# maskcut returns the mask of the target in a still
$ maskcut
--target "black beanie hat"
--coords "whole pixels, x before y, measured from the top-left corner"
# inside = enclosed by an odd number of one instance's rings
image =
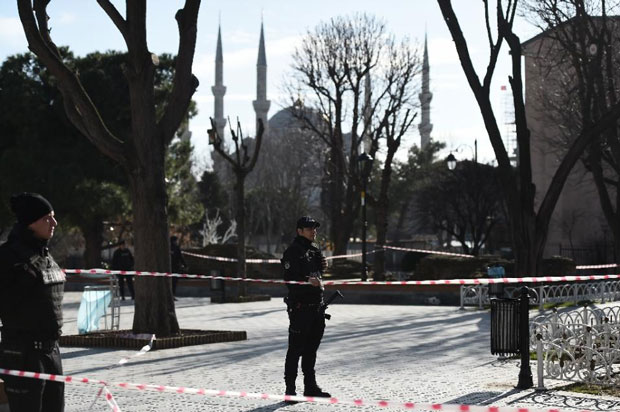
[[[36,193],[23,192],[22,193],[11,195],[10,202],[11,209],[17,218],[18,222],[27,226],[53,211],[53,208],[49,201],[42,196]]]

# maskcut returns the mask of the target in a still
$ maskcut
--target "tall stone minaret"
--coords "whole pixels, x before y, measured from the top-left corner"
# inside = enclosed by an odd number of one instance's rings
[[[267,114],[269,110],[271,101],[267,100],[267,68],[265,48],[263,24],[261,21],[261,27],[259,49],[257,63],[257,97],[255,101],[253,101],[253,105],[256,115],[256,129],[258,132],[258,119],[262,119],[265,130],[267,130]]]
[[[430,91],[429,65],[427,41],[427,37],[425,32],[425,37],[423,61],[422,84],[422,91],[419,95],[421,106],[421,121],[418,126],[421,139],[421,143],[420,147],[423,149],[430,143],[433,126],[430,120],[430,103],[432,99],[432,94]]]
[[[218,28],[218,34],[216,55],[215,64],[216,62],[215,73],[215,84],[212,88],[212,92],[214,96],[214,118],[218,133],[223,139],[224,133],[224,129],[226,125],[226,120],[224,117],[224,96],[226,92],[226,88],[223,84],[223,59],[221,35],[221,25]]]

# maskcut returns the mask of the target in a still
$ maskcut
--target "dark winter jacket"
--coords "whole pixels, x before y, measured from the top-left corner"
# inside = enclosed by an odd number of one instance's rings
[[[281,260],[284,274],[284,280],[293,281],[300,281],[307,282],[310,277],[316,277],[320,279],[322,274],[321,267],[322,254],[320,250],[309,240],[301,236],[297,236],[289,247],[285,251]],[[321,288],[310,285],[303,285],[287,284],[289,291],[288,297],[290,302],[309,303],[321,303],[323,298],[323,292]]]
[[[119,248],[114,251],[111,266],[112,270],[122,270],[129,271],[133,270],[134,266],[134,260],[133,256],[131,252],[127,247],[123,249]]]
[[[3,325],[2,330],[3,335],[35,340],[55,340],[60,336],[63,323],[62,306],[65,278],[65,274],[51,256],[47,247],[47,241],[35,238],[31,230],[20,224],[16,224],[9,236],[8,241],[0,246],[0,319]]]

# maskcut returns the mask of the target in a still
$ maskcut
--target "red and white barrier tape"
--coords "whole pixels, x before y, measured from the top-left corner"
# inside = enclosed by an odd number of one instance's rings
[[[325,398],[301,396],[280,395],[264,393],[257,393],[238,391],[199,389],[188,387],[179,387],[163,385],[130,383],[126,382],[109,382],[89,378],[46,374],[6,369],[0,369],[0,374],[70,383],[80,383],[104,385],[104,387],[118,387],[126,389],[144,391],[153,391],[163,393],[191,394],[196,395],[228,397],[286,401],[298,401],[314,403],[359,406],[373,406],[412,410],[421,410],[465,412],[564,412],[558,409],[524,408],[504,406],[490,406],[409,402],[390,400],[376,400]],[[107,390],[106,394],[113,400],[111,393]]]
[[[576,269],[596,269],[615,268],[620,266],[620,265],[616,264],[599,264],[597,265],[580,265],[576,266]]]
[[[548,283],[596,280],[601,280],[620,279],[620,274],[606,274],[604,275],[586,275],[564,276],[550,277],[552,276],[532,277],[497,278],[455,279],[429,280],[393,281],[352,281],[344,280],[324,281],[323,286],[338,285],[473,285],[496,284],[508,283],[509,284],[550,282]],[[145,276],[164,277],[173,277],[203,279],[216,279],[230,281],[237,281],[263,283],[288,284],[309,284],[309,282],[293,281],[288,281],[276,279],[261,279],[219,276],[195,274],[180,274],[164,272],[121,271],[117,270],[97,269],[64,269],[65,273],[70,274],[96,274],[119,275]]]
[[[183,251],[182,253],[186,255],[203,259],[213,260],[225,262],[236,262],[239,260],[236,258],[232,258],[215,256],[198,254],[190,252]],[[280,259],[263,259],[247,258],[245,263],[258,263],[279,264],[281,263]],[[326,260],[332,260],[353,257],[358,257],[363,255],[363,253],[353,253],[353,254],[330,256],[325,256]],[[365,254],[371,254],[376,251],[370,251]]]
[[[472,255],[456,253],[439,251],[410,248],[397,247],[393,246],[382,245],[377,245],[376,248],[393,249],[391,250],[408,251],[417,252],[430,254],[434,254],[450,256],[461,257],[471,258],[476,257]]]
[[[204,259],[220,261],[225,262],[236,262],[239,260],[236,258],[231,258],[215,256],[198,254],[184,251],[181,252],[186,255]],[[263,259],[245,258],[246,263],[262,263],[281,264],[280,259]]]
[[[126,363],[131,359],[137,357],[142,356],[151,350],[153,343],[156,338],[156,334],[152,334],[151,338],[149,343],[141,348],[141,350],[134,354],[128,357],[123,357],[120,361],[119,359],[118,365],[122,365]]]
[[[103,386],[103,390],[105,398],[108,403],[112,409],[113,412],[121,412],[121,410],[113,396],[106,386]]]
[[[121,412],[121,410],[117,403],[112,394],[107,388],[104,384],[97,394],[95,398],[91,404],[88,410],[92,410],[93,407],[98,398],[103,394],[106,401],[112,410],[114,412]]]
[[[411,248],[398,247],[394,246],[380,245],[376,245],[374,250],[367,252],[366,254],[376,253],[377,249],[386,249],[402,251],[407,251],[432,254],[469,258],[473,258],[476,257],[472,255],[449,252]],[[239,259],[199,254],[183,251],[183,254],[199,258],[227,262],[237,262]],[[580,265],[576,266],[576,269],[599,269],[620,267],[618,264],[599,264],[597,265]],[[280,259],[260,259],[248,258],[245,263],[260,263],[277,264],[281,263]],[[333,260],[337,259],[362,256],[363,252],[343,255],[326,256],[326,260]]]

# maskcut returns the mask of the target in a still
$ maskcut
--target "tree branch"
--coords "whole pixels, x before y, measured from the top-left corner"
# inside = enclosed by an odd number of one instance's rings
[[[179,125],[187,114],[187,111],[193,95],[198,87],[199,83],[198,79],[191,73],[195,50],[197,31],[197,18],[200,5],[200,0],[186,0],[183,8],[177,11],[175,18],[176,18],[179,32],[179,46],[176,61],[175,74],[173,84],[173,88],[169,97],[164,114],[159,123],[164,140],[167,144],[172,140]]]
[[[560,164],[549,185],[549,188],[539,208],[537,219],[540,222],[549,222],[554,208],[563,186],[572,168],[579,158],[587,146],[597,140],[604,131],[609,127],[615,127],[617,121],[620,117],[620,101],[611,106],[608,112],[597,121],[595,125],[583,131],[575,140],[571,146]],[[538,224],[537,228],[542,226]]]
[[[114,5],[108,0],[97,0],[100,6],[106,13],[115,25],[125,40],[126,44],[130,43],[129,42],[127,31],[127,23],[120,13],[118,11]]]
[[[58,87],[64,96],[71,96],[71,101],[66,103],[74,107],[75,113],[68,112],[69,118],[75,118],[75,114],[81,117],[81,121],[75,126],[79,129],[89,131],[85,136],[102,152],[119,163],[124,164],[126,160],[124,154],[123,143],[109,131],[100,116],[96,108],[81,84],[76,74],[71,71],[64,63],[58,53],[56,47],[49,36],[49,32],[47,28],[47,19],[45,9],[48,0],[38,1],[36,7],[39,21],[43,22],[43,26],[38,27],[34,17],[30,0],[17,0],[19,16],[28,42],[29,48],[45,65],[58,81]]]

